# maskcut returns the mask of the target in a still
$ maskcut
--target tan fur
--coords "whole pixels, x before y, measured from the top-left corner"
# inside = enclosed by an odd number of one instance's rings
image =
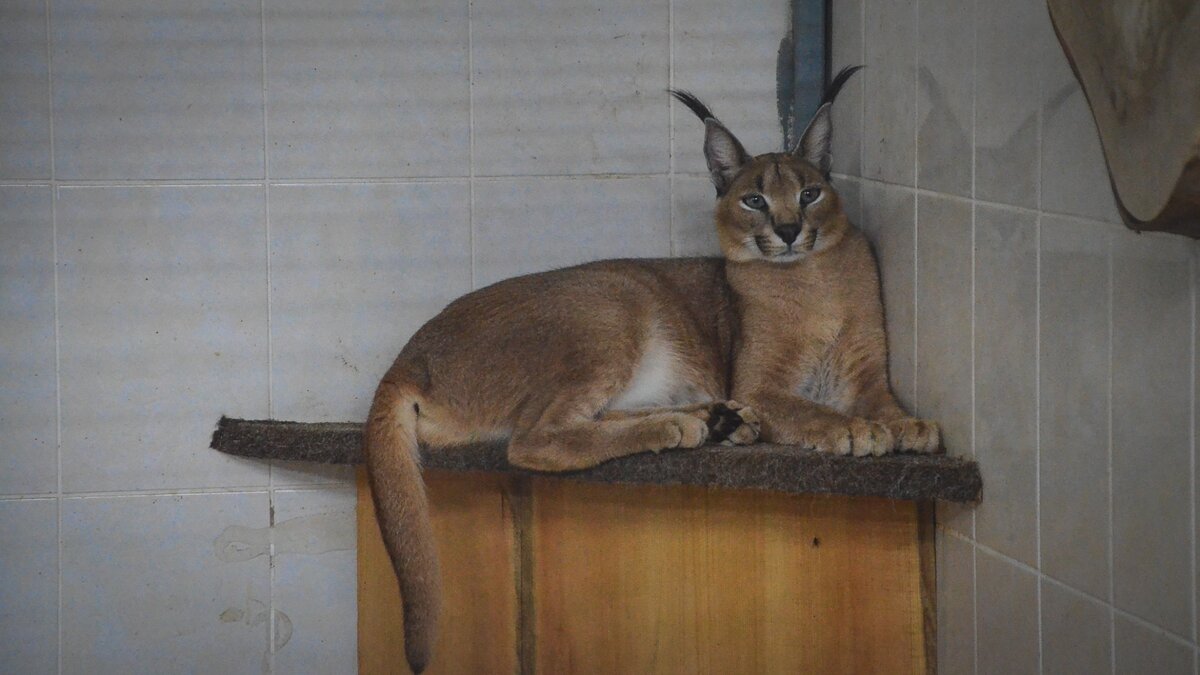
[[[705,151],[719,194],[715,221],[725,259],[612,260],[510,279],[458,298],[414,335],[379,385],[365,432],[365,451],[383,536],[400,581],[404,604],[406,655],[413,671],[422,672],[430,658],[440,606],[436,555],[418,463],[418,446],[445,447],[486,439],[508,439],[508,459],[514,465],[544,471],[578,470],[636,452],[698,447],[710,439],[742,444],[764,439],[840,454],[881,454],[896,449],[930,452],[940,445],[937,425],[906,416],[888,388],[885,333],[875,261],[867,241],[846,219],[834,190],[823,177],[828,155],[828,104],[822,107],[805,134],[799,154],[746,155],[739,142],[692,96],[675,94],[706,121]],[[798,200],[805,187],[822,189],[822,198],[803,208]],[[742,206],[749,195],[760,195],[770,206],[755,210]],[[795,235],[791,248],[780,233]]]
[[[727,399],[734,338],[730,295],[721,259],[605,261],[503,281],[457,299],[413,336],[379,385],[365,432],[365,451],[384,539],[397,572],[403,594],[407,658],[413,670],[420,673],[429,661],[438,611],[437,564],[416,457],[417,443],[440,448],[486,439],[509,439],[508,456],[511,464],[537,470],[562,471],[587,468],[613,458],[646,451],[699,447],[709,438],[712,413],[732,410],[741,421],[727,433],[727,441],[745,444],[758,439],[758,423],[752,411]],[[669,356],[674,385],[642,408],[617,410],[612,406],[629,388],[646,353]]]
[[[761,419],[763,440],[809,447],[836,454],[877,455],[896,450],[930,452],[939,448],[940,436],[936,423],[913,419],[902,410],[888,386],[886,339],[876,263],[867,240],[846,218],[835,191],[818,170],[799,157],[775,153],[753,159],[741,171],[717,205],[718,237],[728,260],[727,275],[735,300],[743,339],[736,347],[732,396],[752,407]],[[794,247],[798,254],[776,263],[772,254],[786,253],[786,245],[775,233],[771,222],[801,225]],[[767,212],[750,212],[738,205],[749,194],[763,194],[771,205]],[[801,209],[797,197],[804,188],[820,188],[821,200]]]

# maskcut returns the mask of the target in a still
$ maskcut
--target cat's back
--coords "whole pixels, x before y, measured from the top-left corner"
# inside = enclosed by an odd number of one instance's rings
[[[687,322],[689,331],[709,332],[730,306],[722,258],[679,258],[675,259],[624,259],[604,260],[502,280],[458,298],[417,331],[404,350],[409,353],[458,351],[457,346],[487,345],[490,349],[503,349],[536,341],[548,346],[551,342],[604,339],[641,334],[650,322],[672,325]]]

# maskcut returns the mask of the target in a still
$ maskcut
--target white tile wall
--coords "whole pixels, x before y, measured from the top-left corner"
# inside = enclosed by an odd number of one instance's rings
[[[13,0],[0,5],[0,89],[5,93],[0,99],[0,180],[29,179],[46,179],[50,177],[49,110],[49,72],[47,64],[46,4],[37,0]]]
[[[977,0],[973,2],[832,0],[834,65],[868,63],[861,100],[843,99],[834,119],[862,133],[834,133],[834,155],[840,185],[851,187],[880,258],[892,351],[893,376],[919,412],[944,419],[951,453],[975,453],[984,475],[984,503],[973,511],[939,506],[938,564],[940,672],[1143,673],[1194,672],[1197,643],[1198,560],[1196,422],[1200,415],[1197,351],[1200,242],[1176,236],[1134,233],[1119,224],[1095,128],[1040,0]],[[961,395],[974,399],[963,421]],[[916,91],[915,123],[908,93]]]
[[[190,672],[259,673],[268,657],[266,636],[271,632],[268,494],[250,493],[66,498],[62,504],[62,668],[65,673],[128,672]]]
[[[255,0],[212,0],[198,5],[190,0],[55,0],[51,7],[54,177],[58,179],[142,179],[255,178],[263,176],[262,58],[260,4]]]
[[[0,636],[0,673],[37,673],[56,672],[58,667],[58,564],[59,554],[57,530],[58,504],[51,498],[0,501],[0,572]]]
[[[267,119],[271,177],[370,178],[420,176],[466,176],[469,172],[469,135],[462,132],[469,124],[468,47],[468,2],[435,0],[388,2],[381,0],[335,3],[324,0],[271,0],[266,5]]]
[[[267,471],[259,464],[213,453],[207,444],[216,419],[223,414],[260,418],[267,414],[265,232],[262,187],[168,186],[164,187],[60,187],[57,202],[57,231],[63,486],[67,492],[267,485]]]
[[[669,121],[664,92],[670,82],[668,3],[631,0],[566,0],[554,2],[529,2],[525,0],[493,0],[473,6],[472,38],[475,169],[476,175],[529,175],[617,173],[665,173],[669,167]]]
[[[0,494],[54,493],[57,488],[57,443],[53,242],[51,189],[44,186],[0,186],[0,236],[5,244],[0,248]]]
[[[356,593],[356,549],[355,528],[356,490],[348,487],[334,490],[308,491],[279,491],[274,494],[275,567],[272,582],[276,614],[274,670],[283,673],[349,673],[355,670],[357,662],[357,621],[348,621],[344,608],[347,599]]]
[[[702,125],[664,93],[668,85],[694,90],[758,153],[779,147],[774,67],[779,42],[789,28],[787,2],[512,0],[496,2],[257,0],[17,0],[0,7],[0,537],[0,635],[2,672],[353,672],[356,660],[354,498],[348,469],[235,460],[206,448],[218,415],[350,421],[364,416],[376,382],[412,331],[456,295],[507,276],[604,257],[716,253],[711,220],[713,193],[701,158]],[[912,199],[898,192],[892,215],[911,228]]]

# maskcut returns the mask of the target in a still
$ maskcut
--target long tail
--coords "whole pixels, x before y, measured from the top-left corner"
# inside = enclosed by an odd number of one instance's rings
[[[416,389],[404,382],[393,379],[390,372],[378,387],[364,433],[364,449],[379,525],[399,583],[402,599],[406,657],[412,672],[421,673],[430,661],[441,607],[440,582],[437,555],[425,489],[419,470],[416,425],[417,410]]]

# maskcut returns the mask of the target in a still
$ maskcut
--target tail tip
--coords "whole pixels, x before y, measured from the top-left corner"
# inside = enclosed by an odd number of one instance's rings
[[[406,643],[406,659],[410,669],[414,675],[419,675],[425,671],[429,664],[431,655],[428,649],[423,647],[416,647],[410,648]]]

